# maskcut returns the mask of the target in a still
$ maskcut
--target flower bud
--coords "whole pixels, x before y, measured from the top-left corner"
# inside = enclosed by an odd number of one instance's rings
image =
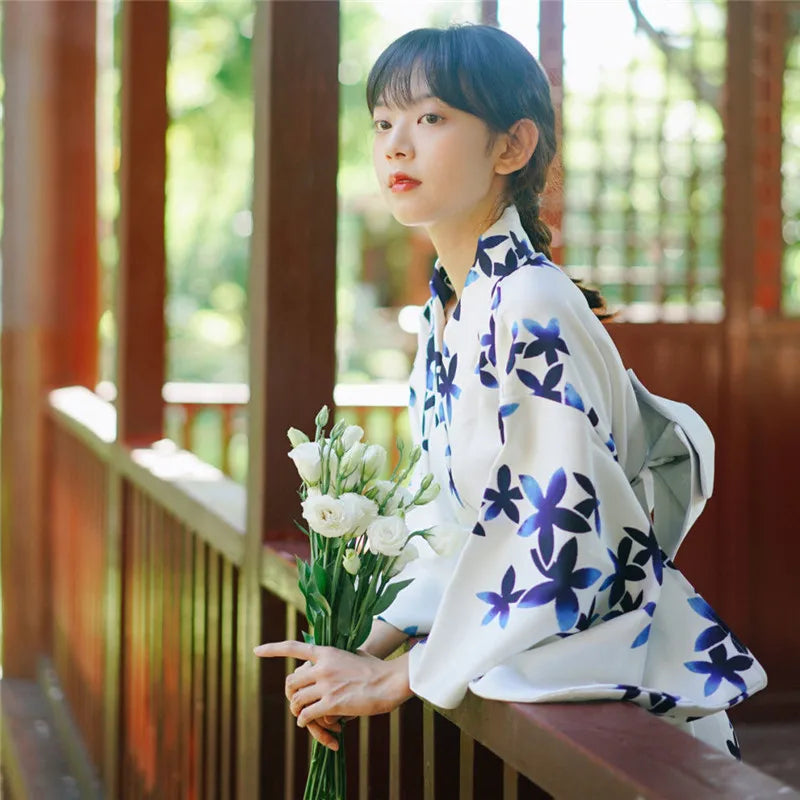
[[[317,415],[315,419],[315,425],[319,428],[323,428],[327,425],[329,418],[329,413],[327,405],[324,405],[320,410]]]
[[[336,438],[341,436],[347,426],[346,422],[343,420],[339,420],[333,427],[330,433],[330,437],[332,440]]]
[[[355,444],[360,442],[364,434],[364,430],[358,425],[348,425],[345,429],[342,435],[342,443],[345,450],[350,450]]]
[[[309,442],[309,437],[303,432],[291,426],[286,433],[293,448],[301,444]]]
[[[387,456],[386,450],[380,445],[369,445],[364,455],[364,467],[365,479],[369,480],[374,477],[382,471],[386,462]]]
[[[427,487],[423,489],[416,502],[417,505],[424,505],[434,500],[438,495],[440,491],[440,485],[434,482]]]
[[[419,554],[415,545],[411,542],[407,542],[400,554],[395,560],[388,573],[388,577],[394,577],[400,573],[409,562],[415,560]]]
[[[362,443],[358,442],[351,447],[347,451],[343,456],[340,462],[339,469],[339,474],[343,476],[348,476],[360,469],[362,463],[362,459],[366,450],[366,446]]]
[[[357,574],[361,564],[360,557],[354,549],[347,549],[344,554],[342,563],[345,571],[352,575]]]

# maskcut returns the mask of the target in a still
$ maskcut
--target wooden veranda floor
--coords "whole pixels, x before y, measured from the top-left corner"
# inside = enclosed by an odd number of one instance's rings
[[[735,726],[742,751],[743,759],[751,765],[766,773],[800,789],[800,721],[788,723],[741,723]]]

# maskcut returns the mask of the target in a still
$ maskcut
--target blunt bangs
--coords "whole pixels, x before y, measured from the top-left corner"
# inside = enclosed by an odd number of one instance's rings
[[[410,31],[389,45],[379,57],[369,74],[366,89],[367,104],[371,115],[378,104],[406,109],[417,99],[413,89],[414,79],[422,79],[427,85],[431,94],[450,106],[483,119],[491,129],[498,131],[506,130],[516,121],[498,101],[497,93],[490,90],[505,78],[504,69],[509,59],[502,53],[509,43],[497,41],[495,34],[505,35],[495,29],[476,25],[463,25],[445,29],[423,28]]]

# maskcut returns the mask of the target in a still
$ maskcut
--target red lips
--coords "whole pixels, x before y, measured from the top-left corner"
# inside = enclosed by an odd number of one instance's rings
[[[420,181],[402,172],[397,172],[390,175],[389,182],[389,188],[393,188],[396,186],[399,188],[412,188],[412,187],[420,184]]]

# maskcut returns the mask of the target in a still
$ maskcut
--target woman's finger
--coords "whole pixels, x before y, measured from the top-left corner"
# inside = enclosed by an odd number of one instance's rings
[[[294,658],[315,663],[318,654],[320,649],[317,645],[303,642],[289,640],[289,641],[266,643],[255,647],[253,651],[256,656],[263,657],[283,657]]]
[[[337,732],[341,731],[343,722],[348,721],[348,718],[332,716],[331,714],[318,718],[317,723],[329,730]]]
[[[295,671],[288,675],[285,680],[285,695],[290,701],[295,692],[299,689],[314,683],[314,674],[310,665],[307,661],[302,667],[298,667]]]
[[[333,714],[335,717],[335,709],[331,708],[329,698],[323,697],[315,702],[304,707],[297,718],[297,726],[304,727],[311,722],[315,721],[324,716]]]
[[[339,745],[337,738],[324,727],[315,722],[310,722],[307,726],[309,733],[319,742],[323,745],[335,751],[338,750]]]
[[[322,692],[318,684],[311,684],[295,692],[290,701],[290,709],[292,714],[296,716],[307,706],[321,699]]]

